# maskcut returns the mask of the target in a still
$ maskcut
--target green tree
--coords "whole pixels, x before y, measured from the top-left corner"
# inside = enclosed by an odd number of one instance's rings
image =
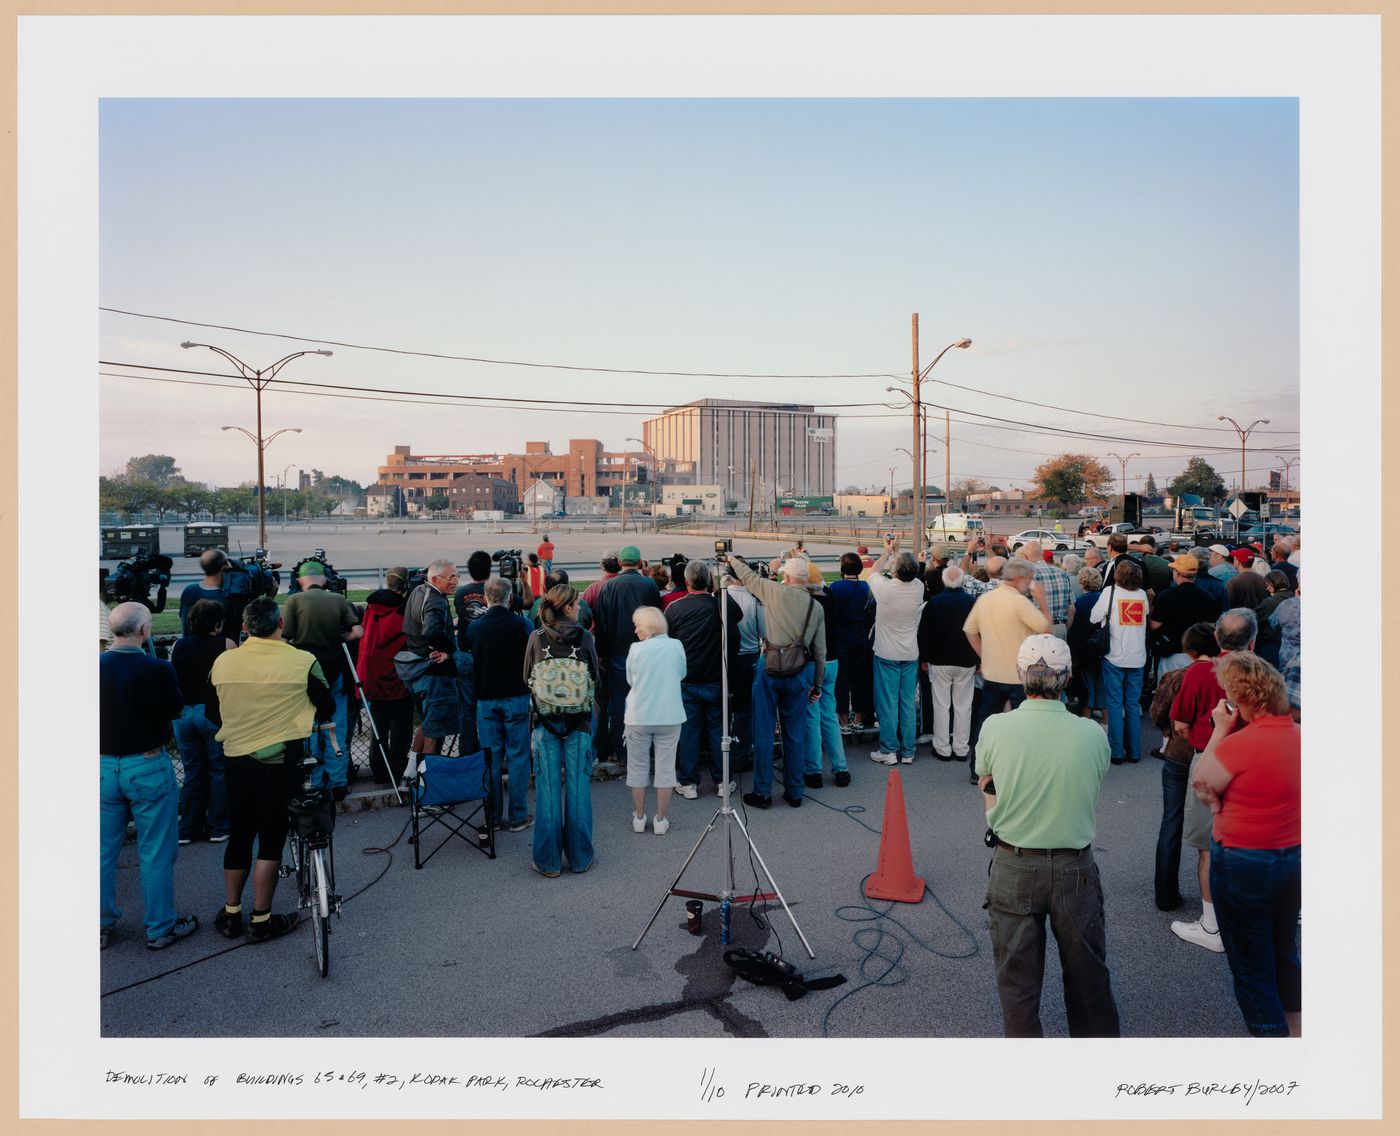
[[[237,524],[243,514],[251,514],[257,509],[251,486],[219,488],[215,494],[215,507],[220,514],[232,514]]]
[[[161,488],[167,488],[181,478],[181,474],[173,456],[161,454],[148,454],[130,458],[126,464],[125,473],[128,479],[135,481],[148,481]]]
[[[1143,494],[1149,498],[1153,498],[1159,495],[1159,490],[1153,474],[1149,472],[1143,488]]]
[[[438,514],[446,510],[449,505],[448,499],[445,494],[438,492],[427,498],[424,503],[426,508],[431,512]]]
[[[122,513],[128,520],[137,513],[154,508],[158,509],[161,503],[162,490],[150,481],[130,478],[125,475],[119,475],[112,477],[99,477],[99,503],[105,508],[114,509]]]
[[[198,513],[211,510],[214,504],[213,494],[204,486],[196,483],[181,480],[167,488],[166,493],[169,497],[175,510],[185,515],[188,521],[193,521]]]
[[[1038,497],[1069,507],[1080,503],[1090,496],[1102,496],[1112,487],[1113,474],[1104,463],[1088,454],[1064,453],[1049,459],[1037,467],[1033,479]]]
[[[1215,503],[1224,499],[1226,490],[1224,481],[1214,468],[1201,457],[1192,457],[1182,472],[1168,486],[1168,494],[1179,497],[1182,493],[1199,495],[1206,503]]]

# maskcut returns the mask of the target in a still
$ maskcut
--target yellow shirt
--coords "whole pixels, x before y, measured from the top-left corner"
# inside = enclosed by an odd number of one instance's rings
[[[977,599],[964,624],[964,631],[981,635],[982,674],[986,680],[1006,684],[1016,684],[1020,681],[1016,665],[1016,656],[1021,643],[1032,634],[1048,631],[1049,621],[1035,604],[1009,584],[1003,582]]]
[[[229,755],[247,755],[288,740],[306,738],[311,732],[315,710],[307,692],[308,673],[316,666],[316,657],[281,640],[250,638],[234,650],[224,652],[216,659],[209,679],[217,690],[222,727],[215,736]]]

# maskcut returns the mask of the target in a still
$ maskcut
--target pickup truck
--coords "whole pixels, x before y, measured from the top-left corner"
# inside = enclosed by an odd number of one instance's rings
[[[1130,544],[1136,536],[1149,535],[1139,526],[1125,522],[1121,522],[1108,526],[1100,532],[1086,534],[1083,539],[1085,546],[1092,546],[1102,550],[1106,549],[1109,536],[1115,533],[1120,533],[1126,537]]]

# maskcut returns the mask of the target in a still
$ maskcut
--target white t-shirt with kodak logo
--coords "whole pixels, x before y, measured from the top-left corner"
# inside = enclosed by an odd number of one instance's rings
[[[1104,587],[1090,615],[1091,622],[1100,625],[1110,616],[1109,607],[1112,601],[1110,629],[1111,646],[1105,660],[1122,669],[1142,668],[1147,662],[1147,636],[1149,603],[1145,590],[1126,590],[1121,587]]]

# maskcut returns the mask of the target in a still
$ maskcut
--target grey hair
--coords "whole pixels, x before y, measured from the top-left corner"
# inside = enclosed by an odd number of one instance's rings
[[[1070,668],[1058,669],[1042,663],[1035,663],[1028,667],[1018,666],[1018,674],[1027,696],[1051,699],[1058,699],[1067,687],[1071,676]]]
[[[1194,546],[1189,551],[1189,555],[1193,556],[1204,567],[1208,568],[1211,554],[1208,548],[1201,546]]]
[[[243,614],[244,626],[252,638],[266,638],[275,633],[281,622],[281,612],[274,600],[267,596],[261,596],[250,602],[244,609]]]
[[[490,579],[484,584],[483,592],[488,606],[498,606],[506,604],[510,599],[513,589],[510,581],[498,576]]]
[[[1254,610],[1241,607],[1227,610],[1217,620],[1215,626],[1217,642],[1222,651],[1241,651],[1249,649],[1258,634],[1258,622]]]
[[[684,576],[687,586],[698,591],[703,591],[709,588],[711,581],[711,575],[709,567],[703,560],[693,559],[687,562],[684,571]]]
[[[1062,559],[1061,566],[1066,573],[1076,578],[1083,562],[1077,554],[1070,553],[1065,555]]]
[[[665,617],[661,609],[647,605],[643,605],[635,609],[632,614],[633,624],[640,638],[642,632],[647,632],[646,637],[668,634],[668,625]]]
[[[1029,561],[1014,559],[1006,562],[1002,568],[1001,577],[1004,581],[1014,581],[1018,579],[1033,577],[1034,569]]]
[[[144,604],[132,601],[119,604],[111,610],[109,618],[110,629],[114,636],[124,638],[134,636],[150,625],[152,613]]]
[[[798,580],[805,585],[809,577],[808,561],[802,557],[792,557],[783,562],[781,569],[781,575],[787,579]]]
[[[894,574],[899,580],[907,582],[917,578],[919,571],[918,562],[911,552],[901,552],[896,556],[893,566]]]
[[[442,558],[431,561],[425,571],[428,578],[442,576],[446,570],[456,571],[456,566],[455,562],[449,559]]]
[[[947,589],[961,589],[964,581],[964,572],[958,565],[950,565],[943,569],[942,578],[943,585]]]
[[[1090,545],[1085,552],[1085,565],[1094,566],[1088,561],[1092,555],[1094,563],[1103,560],[1103,554],[1096,546]]]

